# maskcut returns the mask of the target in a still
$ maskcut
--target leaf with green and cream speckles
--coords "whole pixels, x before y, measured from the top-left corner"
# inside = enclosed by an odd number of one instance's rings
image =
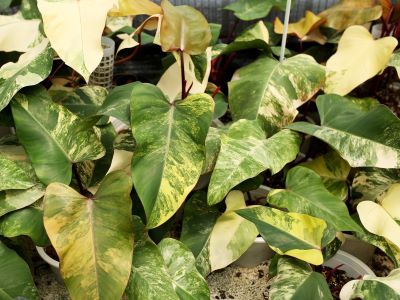
[[[39,295],[34,283],[29,267],[23,259],[14,251],[6,247],[0,240],[0,298],[6,300],[21,299],[40,300]]]
[[[400,51],[397,51],[393,53],[389,61],[388,66],[394,67],[395,68],[398,75],[400,78]]]
[[[237,210],[236,213],[248,220],[253,222],[257,227],[261,235],[270,247],[279,254],[284,255],[292,256],[313,264],[318,265],[323,264],[323,256],[321,250],[325,232],[327,225],[323,220],[308,215],[296,213],[288,213],[272,208],[261,206],[257,206],[244,209]]]
[[[301,166],[293,167],[287,174],[286,181],[286,189],[277,189],[273,190],[268,194],[267,201],[271,204],[278,207],[285,208],[292,212],[307,214],[316,217],[320,218],[333,225],[337,231],[361,231],[360,227],[350,216],[345,203],[338,197],[332,194],[326,189],[320,176],[312,170]]]
[[[0,191],[4,190],[13,189],[15,190],[20,189],[26,189],[31,187],[35,185],[38,180],[30,163],[29,162],[25,152],[22,147],[18,146],[5,145],[0,147]]]
[[[130,275],[133,249],[133,234],[131,210],[132,203],[130,197],[132,183],[130,178],[123,171],[111,173],[105,177],[96,194],[91,199],[81,195],[71,188],[61,183],[52,183],[47,188],[44,203],[44,224],[49,237],[60,259],[60,271],[66,285],[73,299],[120,299],[125,289]]]
[[[10,190],[0,191],[0,217],[8,213],[25,207],[30,205],[38,200],[43,197],[44,193],[44,187],[40,184],[39,184],[25,190]]]
[[[158,245],[158,247],[162,256],[166,267],[171,278],[176,293],[181,300],[191,299],[196,300],[206,300],[210,299],[210,294],[207,283],[200,273],[197,270],[194,256],[184,244],[176,240],[169,238],[165,238]]]
[[[340,293],[340,299],[343,300],[357,299],[372,300],[381,299],[400,300],[400,269],[396,269],[391,271],[387,277],[377,277],[373,275],[366,275],[360,280],[354,280],[350,281],[344,285]]]
[[[28,52],[21,55],[16,63],[10,62],[3,65],[0,69],[0,111],[7,105],[18,91],[24,87],[36,85],[45,79],[50,73],[52,68],[54,51],[51,48],[47,39],[46,39]]]
[[[172,300],[203,299],[208,300],[210,296],[206,282],[201,275],[196,269],[194,256],[186,246],[177,240],[171,239],[163,239],[157,247],[149,238],[147,232],[139,217],[134,216],[135,238],[135,246],[134,250],[131,276],[127,287],[126,294],[129,300],[159,300],[161,294],[164,299]]]
[[[330,150],[329,152],[323,155],[317,157],[311,161],[306,162],[301,164],[300,165],[310,169],[316,172],[321,178],[326,188],[333,194],[343,200],[345,200],[347,196],[348,192],[348,187],[346,181],[351,169],[347,162],[343,159],[334,151]]]
[[[0,218],[0,235],[9,238],[17,237],[22,235],[29,236],[36,245],[44,247],[50,245],[50,242],[48,238],[44,227],[43,220],[43,213],[40,209],[32,207],[29,207],[10,213]]]
[[[203,167],[202,174],[204,174],[212,171],[216,163],[218,155],[220,150],[221,144],[221,136],[228,131],[228,129],[223,127],[218,128],[212,127],[210,127],[205,142],[206,156]]]
[[[274,300],[322,300],[333,299],[328,285],[323,275],[313,271],[310,265],[302,261],[288,257],[280,257],[277,266],[278,275],[271,280],[271,286],[269,292],[269,299]]]
[[[100,115],[105,115],[114,117],[122,122],[127,125],[130,125],[130,103],[132,99],[132,92],[135,86],[141,83],[134,82],[120,86],[118,86],[111,90],[101,107],[97,113]]]
[[[257,24],[253,25],[244,31],[238,36],[236,37],[234,41],[226,46],[222,51],[220,55],[227,54],[238,51],[243,50],[250,49],[254,49],[269,50],[269,34],[268,30],[263,21],[259,21]]]
[[[325,79],[325,72],[324,67],[320,65],[309,55],[300,54],[280,62],[272,58],[266,57],[259,58],[254,62],[236,71],[229,85],[229,102],[232,114],[234,120],[245,119],[261,121],[266,132],[270,136],[292,122],[298,113],[297,108],[307,101],[323,87]]]
[[[300,122],[289,125],[288,128],[312,135],[324,141],[337,151],[352,167],[365,167],[396,168],[400,168],[400,141],[399,137],[400,127],[400,120],[384,105],[375,106],[370,111],[365,111],[358,106],[347,99],[337,95],[325,95],[317,97],[317,105],[321,121],[321,126],[316,125],[304,122]]]
[[[142,202],[148,219],[146,227],[151,228],[159,226],[170,218],[177,210],[195,185],[201,173],[205,157],[205,139],[210,126],[213,112],[213,101],[211,97],[205,94],[198,94],[189,96],[185,100],[181,100],[170,103],[160,89],[150,84],[139,84],[134,87],[131,107],[132,119],[132,132],[137,144],[132,162],[132,173],[134,185]]]
[[[375,200],[380,199],[389,186],[397,182],[400,182],[400,170],[396,169],[365,168],[358,170],[354,177],[352,185],[352,198],[355,199],[355,204],[361,201],[368,200]]]
[[[24,94],[21,93],[16,96],[12,102],[12,111],[19,140],[24,147],[37,175],[42,182],[46,184],[53,182],[60,182],[66,184],[70,184],[72,173],[71,163],[100,158],[105,155],[105,150],[93,128],[81,119],[59,104],[52,102],[46,90],[39,87],[24,90]],[[46,107],[45,111],[42,107]]]
[[[299,135],[292,131],[286,130],[279,132],[268,139],[265,138],[265,134],[256,121],[244,120],[240,120],[233,124],[229,129],[228,133],[223,136],[221,142],[221,148],[211,179],[208,191],[208,203],[211,205],[220,202],[232,188],[245,180],[256,176],[268,168],[273,175],[278,172],[289,162],[295,159],[298,153],[300,144],[300,139]]]
[[[241,216],[235,213],[235,211],[246,207],[243,193],[239,191],[231,191],[226,198],[226,210],[218,219],[211,233],[209,249],[209,258],[211,267],[211,271],[224,268],[239,258],[253,243],[258,234],[257,227],[252,222],[245,219]]]
[[[196,266],[200,273],[205,277],[211,272],[211,268],[209,260],[209,251],[210,237],[214,226],[218,218],[221,214],[215,206],[207,206],[207,194],[203,191],[198,191],[192,196],[186,204],[184,210],[184,215],[180,240],[182,242],[188,247],[189,247],[196,259]]]

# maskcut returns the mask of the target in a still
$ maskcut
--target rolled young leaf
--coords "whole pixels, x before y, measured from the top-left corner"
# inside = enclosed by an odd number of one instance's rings
[[[49,237],[60,259],[60,272],[72,298],[79,299],[121,299],[130,275],[133,249],[133,233],[131,211],[132,202],[130,198],[131,180],[123,171],[111,173],[105,177],[94,197],[84,197],[71,188],[61,183],[52,183],[47,188],[44,203],[44,224]]]
[[[132,174],[135,188],[143,204],[147,218],[147,228],[154,228],[168,220],[177,210],[195,185],[201,173],[205,157],[205,139],[211,123],[214,103],[211,97],[205,94],[192,95],[183,100],[176,101],[171,103],[158,87],[147,84],[139,84],[134,87],[131,108],[132,117],[131,122],[133,135],[136,139],[137,145],[132,162]]]
[[[368,111],[364,110],[347,99],[337,95],[330,95],[319,96],[317,100],[317,106],[321,121],[320,126],[304,122],[298,122],[287,126],[288,128],[312,135],[326,142],[333,148],[353,167],[365,167],[396,168],[400,168],[400,139],[398,139],[398,133],[400,129],[400,120],[386,106],[382,105],[375,106]]]
[[[72,175],[72,163],[88,160],[93,160],[101,158],[105,154],[105,150],[93,128],[81,119],[62,106],[51,101],[47,91],[39,86],[24,91],[24,94],[18,94],[12,103],[12,111],[19,140],[24,147],[38,177],[44,184],[48,184],[52,182],[58,182],[66,184],[70,183]],[[45,111],[42,107],[46,107]]]

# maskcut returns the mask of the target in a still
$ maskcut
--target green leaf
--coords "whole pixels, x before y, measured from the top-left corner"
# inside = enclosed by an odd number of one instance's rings
[[[317,105],[321,121],[321,126],[316,125],[304,122],[299,122],[288,126],[288,128],[312,135],[322,140],[327,143],[332,147],[353,167],[400,168],[400,162],[399,158],[400,152],[400,140],[397,135],[400,129],[400,120],[384,105],[375,106],[369,111],[365,111],[358,106],[347,99],[337,95],[325,95],[317,97]]]
[[[200,273],[205,277],[211,272],[211,266],[209,260],[209,248],[211,233],[216,222],[221,213],[218,210],[215,206],[211,207],[207,205],[207,194],[203,191],[198,191],[189,199],[184,208],[184,214],[181,234],[180,241],[184,243],[192,252],[196,259],[196,266]]]
[[[50,242],[47,236],[43,223],[43,212],[39,208],[28,207],[23,209],[10,213],[0,218],[0,235],[11,238],[23,235],[30,237],[36,245],[44,247],[50,245]]]
[[[395,51],[391,56],[391,57],[387,65],[395,68],[399,78],[400,76],[400,51]]]
[[[290,257],[281,257],[278,261],[278,273],[276,277],[272,279],[271,285],[269,293],[269,299],[274,300],[288,299],[295,300],[303,300],[305,299],[310,300],[333,299],[328,285],[323,275],[313,271],[309,264]]]
[[[269,33],[267,28],[265,24],[261,21],[260,21],[254,25],[253,25],[241,33],[235,40],[222,50],[221,55],[242,50],[251,49],[269,50]]]
[[[222,27],[222,25],[221,24],[209,23],[210,28],[212,37],[210,42],[210,46],[211,46],[215,45],[218,41]]]
[[[24,147],[39,179],[46,184],[53,182],[58,182],[68,184],[70,183],[72,174],[71,167],[72,163],[88,160],[101,158],[105,153],[104,148],[100,142],[93,128],[89,126],[81,119],[62,106],[51,101],[46,91],[40,87],[36,87],[28,90],[24,90],[24,94],[18,94],[12,104],[12,111],[19,140]]]
[[[278,172],[289,162],[295,159],[299,150],[300,142],[299,136],[295,133],[288,130],[284,130],[274,135],[270,139],[265,139],[265,134],[256,121],[240,120],[233,124],[230,128],[227,134],[222,137],[221,144],[221,148],[211,179],[208,191],[208,203],[211,205],[220,202],[232,188],[247,179],[252,178],[264,171],[269,169],[273,175]]]
[[[276,132],[293,121],[298,112],[297,108],[303,104],[313,96],[323,86],[325,79],[325,73],[324,68],[315,61],[311,56],[300,54],[280,62],[272,58],[264,57],[258,59],[252,63],[236,71],[228,85],[229,89],[229,102],[232,114],[233,120],[246,119],[253,120],[257,119],[262,123],[265,130],[269,136]]]
[[[9,7],[12,1],[13,0],[3,0],[0,4],[0,10],[3,10]]]
[[[31,187],[37,184],[37,179],[33,169],[27,158],[26,154],[22,147],[18,146],[5,145],[0,147],[0,191],[4,190],[15,189],[13,190],[22,189],[26,189]]]
[[[247,207],[246,206],[243,193],[239,191],[231,191],[226,198],[226,210],[218,219],[211,233],[209,249],[209,259],[211,267],[211,271],[224,268],[239,258],[253,243],[258,234],[257,227],[251,222],[243,218],[234,212],[236,210]]]
[[[130,125],[130,104],[132,97],[132,92],[135,86],[140,83],[135,82],[124,85],[115,87],[108,95],[105,100],[102,106],[97,113],[100,115],[105,115],[114,117],[127,125]]]
[[[257,227],[262,237],[273,250],[279,254],[284,255],[292,256],[313,264],[318,265],[322,264],[323,260],[323,256],[321,250],[327,224],[323,220],[307,215],[295,213],[286,213],[276,209],[262,206],[256,206],[238,210],[237,209],[236,213],[248,220],[253,222]]]
[[[290,212],[294,212],[306,214],[320,218],[331,224],[339,231],[361,231],[361,228],[353,220],[350,216],[346,205],[340,198],[330,193],[325,187],[322,180],[318,174],[311,170],[302,166],[298,166],[293,168],[287,173],[285,190],[276,189],[271,191],[268,195],[267,201],[274,206],[288,209]]]
[[[329,191],[331,193],[343,200],[345,200],[347,196],[348,192],[348,188],[346,180],[349,175],[351,169],[347,162],[340,157],[336,152],[330,150],[329,152],[323,155],[317,157],[311,161],[306,162],[301,164],[301,166],[308,168],[316,172],[321,178],[325,186]]]
[[[41,15],[38,9],[37,4],[37,0],[22,0],[21,3],[20,11],[23,17],[28,20],[33,19],[41,19]]]
[[[190,55],[198,55],[204,53],[211,41],[212,36],[210,28],[208,23],[204,16],[198,11],[192,7],[184,5],[175,7],[167,0],[162,0],[161,4],[163,15],[160,32],[160,41],[162,49],[164,52],[181,50]]]
[[[342,289],[340,293],[340,299],[345,300],[356,299],[360,298],[366,300],[384,299],[399,300],[400,298],[400,269],[396,269],[391,271],[387,277],[376,277],[372,275],[365,275],[362,280],[353,280],[345,284]]]
[[[10,62],[3,65],[0,69],[0,111],[6,107],[15,94],[24,87],[36,85],[45,79],[51,72],[53,61],[53,52],[47,39],[44,40],[38,45],[27,52],[21,55],[16,63]]]
[[[230,10],[234,12],[235,16],[242,20],[247,21],[264,18],[269,14],[270,10],[274,7],[284,10],[286,6],[286,1],[284,0],[239,0],[226,6],[225,9]]]
[[[24,190],[8,190],[0,192],[0,217],[8,213],[25,207],[30,205],[40,199],[44,194],[44,190],[43,186],[39,184],[28,189]]]
[[[119,150],[123,150],[127,151],[134,152],[134,151],[136,147],[136,142],[130,130],[123,131],[119,132],[114,141],[114,149]]]
[[[197,182],[202,170],[205,157],[205,139],[211,123],[213,108],[213,101],[211,97],[205,94],[192,95],[183,100],[170,103],[160,89],[149,84],[139,84],[134,87],[131,107],[132,119],[132,133],[136,140],[137,145],[132,162],[132,174],[135,187],[142,202],[148,219],[146,227],[151,228],[159,226],[170,218],[181,205]]]
[[[202,174],[208,173],[212,171],[215,165],[220,150],[221,142],[221,136],[228,130],[225,128],[220,128],[210,127],[206,138],[205,144],[206,156],[203,167]]]
[[[16,252],[8,248],[0,241],[0,298],[5,300],[12,299],[23,298],[35,300],[40,300],[39,295],[34,283],[29,267],[23,259],[18,256]]]
[[[60,183],[52,183],[47,188],[44,203],[44,225],[51,241],[60,259],[60,272],[72,298],[81,299],[120,299],[128,282],[131,266],[133,247],[133,236],[131,210],[132,203],[130,198],[131,180],[123,171],[111,173],[105,177],[96,194],[92,197],[84,197],[71,188]]]

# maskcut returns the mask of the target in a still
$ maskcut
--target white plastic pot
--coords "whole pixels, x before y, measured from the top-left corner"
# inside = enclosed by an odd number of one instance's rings
[[[44,261],[50,265],[51,269],[52,270],[56,277],[56,279],[59,283],[64,284],[60,273],[59,266],[59,262],[50,257],[45,251],[43,247],[36,247],[37,251],[39,255]]]

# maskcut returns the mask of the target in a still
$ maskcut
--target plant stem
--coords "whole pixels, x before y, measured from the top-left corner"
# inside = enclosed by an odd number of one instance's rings
[[[181,92],[181,97],[183,101],[186,97],[187,96],[186,91],[186,86],[187,82],[185,78],[185,73],[184,58],[184,54],[182,50],[177,50],[179,51],[180,59],[181,78],[181,85],[182,83]]]

